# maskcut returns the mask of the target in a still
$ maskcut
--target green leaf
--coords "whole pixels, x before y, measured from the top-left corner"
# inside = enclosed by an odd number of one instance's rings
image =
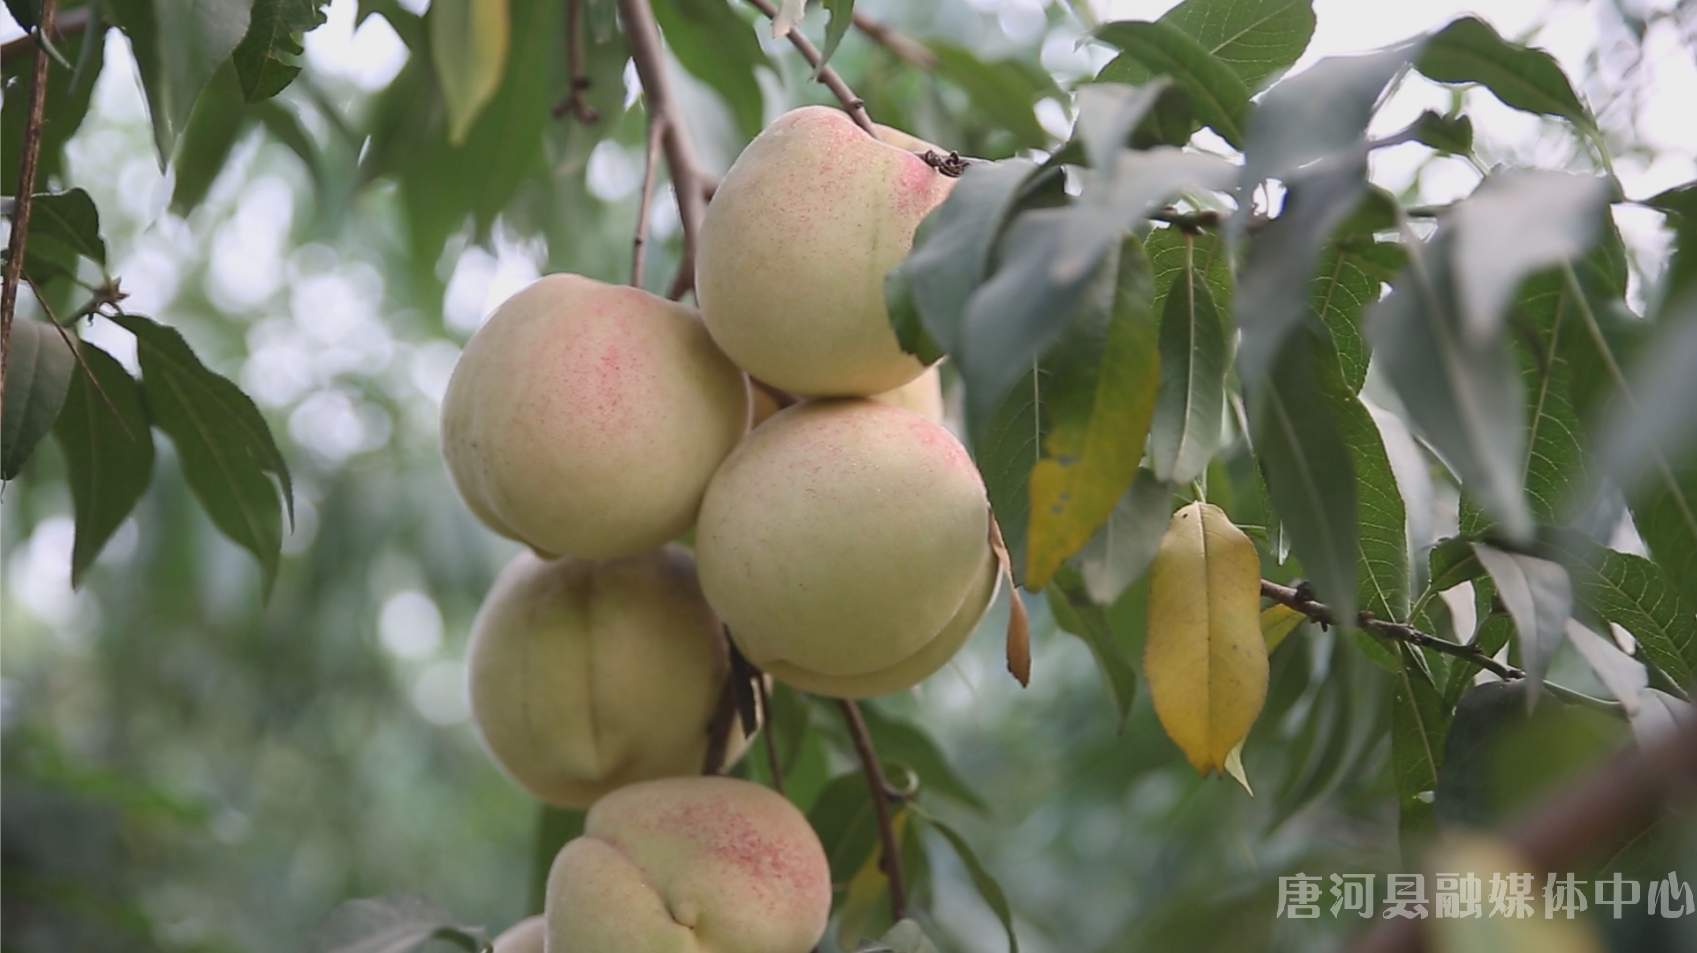
[[[1077,119],[1075,125],[1075,138],[1082,146],[1085,157],[1091,167],[1100,170],[1111,169],[1120,150],[1126,147],[1128,139],[1172,84],[1165,78],[1158,78],[1139,87],[1115,83],[1099,83],[1081,87],[1076,94]]]
[[[1270,89],[1249,117],[1240,191],[1246,192],[1269,177],[1280,177],[1329,157],[1340,163],[1362,161],[1366,146],[1365,133],[1383,89],[1408,61],[1412,51],[1408,45],[1365,56],[1324,58],[1312,67]],[[1238,221],[1247,222],[1248,204],[1239,209]]]
[[[88,373],[74,373],[53,433],[62,451],[76,519],[71,571],[72,585],[78,587],[106,542],[126,518],[151,482],[154,457],[153,437],[140,386],[115,359],[93,344],[82,341],[79,345]]]
[[[1368,333],[1375,354],[1420,430],[1457,471],[1466,490],[1485,505],[1511,539],[1522,540],[1531,536],[1532,517],[1525,499],[1523,475],[1525,456],[1525,396],[1508,343],[1500,335],[1480,343],[1467,342],[1460,321],[1450,263],[1453,240],[1442,232],[1424,247],[1409,246],[1410,265],[1398,279],[1393,293],[1374,307],[1368,318]]]
[[[87,258],[104,267],[107,261],[107,248],[101,235],[98,211],[91,197],[82,188],[74,188],[65,192],[34,195],[32,200],[31,229],[29,237],[32,241],[45,238],[58,241],[78,255]]]
[[[1046,71],[1029,69],[1015,59],[988,63],[980,60],[967,48],[940,41],[930,41],[928,45],[938,61],[934,73],[965,91],[976,109],[1011,134],[1018,148],[1044,148],[1050,144],[1050,138],[1036,118],[1033,107],[1038,100],[1058,91]]]
[[[1318,386],[1348,451],[1355,482],[1357,508],[1358,584],[1358,606],[1372,613],[1376,618],[1403,621],[1408,615],[1410,578],[1406,511],[1380,431],[1371,413],[1349,386],[1331,343],[1317,337],[1315,344],[1316,370]]]
[[[1443,701],[1421,654],[1406,644],[1399,644],[1397,649],[1401,662],[1392,702],[1392,758],[1399,805],[1399,829],[1405,865],[1414,863],[1419,854],[1419,848],[1436,830],[1432,799],[1437,788],[1439,772],[1444,762],[1444,745],[1449,722]]]
[[[275,96],[290,84],[302,69],[296,60],[304,51],[298,36],[314,29],[327,21],[322,9],[325,0],[254,0],[250,23],[246,34],[233,52],[232,60],[244,100],[253,103]]]
[[[1358,532],[1357,487],[1350,451],[1318,380],[1315,352],[1327,350],[1315,335],[1300,334],[1291,336],[1272,371],[1260,390],[1251,395],[1250,418],[1252,437],[1270,495],[1294,553],[1318,594],[1347,629],[1356,617],[1357,562],[1362,556]]]
[[[973,446],[974,456],[984,480],[990,504],[1003,533],[1016,583],[1022,584],[1026,563],[1026,538],[1029,521],[1029,477],[1036,462],[1041,456],[1041,408],[1051,376],[1038,365],[1026,373],[1010,390],[985,426],[974,433]]]
[[[64,146],[78,130],[87,112],[95,82],[104,67],[105,36],[109,25],[96,8],[91,10],[91,20],[82,33],[75,36],[61,36],[55,44],[75,65],[71,71],[52,63],[48,67],[44,114],[53,120],[42,124],[36,182],[38,188],[60,176],[63,170]],[[27,110],[21,106],[33,69],[33,56],[19,56],[4,66],[3,82],[18,98],[11,107],[0,111],[0,181],[8,195],[15,190],[19,177]]]
[[[438,939],[451,942],[472,953],[485,949],[487,941],[483,928],[464,925],[445,910],[419,894],[393,894],[384,896],[347,901],[335,908],[313,929],[305,944],[305,953],[411,953],[425,948],[430,941]]]
[[[1478,83],[1489,89],[1505,104],[1523,111],[1566,118],[1582,128],[1592,128],[1595,122],[1579,99],[1557,61],[1549,53],[1508,42],[1484,21],[1470,16],[1454,21],[1427,40],[1415,66],[1427,77],[1441,83]]]
[[[1160,22],[1171,24],[1195,39],[1236,74],[1250,90],[1260,88],[1270,77],[1292,66],[1307,48],[1316,24],[1311,0],[1187,0],[1162,15]]]
[[[475,120],[499,87],[507,62],[512,26],[508,0],[434,0],[425,16],[430,39],[431,55],[446,106],[449,144],[456,145],[465,142]]]
[[[1237,149],[1244,148],[1244,126],[1249,114],[1249,89],[1241,77],[1193,37],[1171,22],[1121,21],[1098,27],[1094,37],[1121,50],[1123,54],[1105,66],[1096,77],[1097,81],[1139,83],[1150,73],[1170,76],[1188,91],[1196,118],[1212,128]]]
[[[1434,595],[1486,575],[1486,571],[1479,562],[1472,546],[1473,541],[1464,536],[1452,536],[1442,540],[1432,547],[1429,556],[1429,580],[1426,591]]]
[[[1122,245],[1107,308],[1087,308],[1068,328],[1049,360],[1055,376],[1045,411],[1043,455],[1034,465],[1030,479],[1031,524],[1027,539],[1027,581],[1033,587],[1044,586],[1064,560],[1087,544],[1105,522],[1136,476],[1154,409],[1160,369],[1158,342],[1160,327],[1150,307],[1153,295],[1151,266],[1138,240],[1129,237]]]
[[[1660,567],[1648,559],[1598,546],[1576,533],[1549,534],[1553,550],[1559,555],[1572,580],[1575,602],[1594,611],[1602,619],[1627,629],[1638,643],[1643,655],[1681,686],[1689,685],[1697,671],[1697,620]]]
[[[923,932],[918,923],[911,919],[903,919],[894,925],[874,947],[857,949],[855,953],[923,953],[938,953],[937,948]]]
[[[951,827],[926,814],[920,813],[920,817],[947,840],[961,860],[978,892],[1001,922],[1007,934],[1009,945],[1009,953],[1018,953],[1018,942],[1014,927],[1012,909],[1000,886],[984,867],[966,840]]]
[[[1203,255],[1215,252],[1214,246],[1202,250],[1190,236],[1184,236],[1187,255],[1182,271],[1175,275],[1164,298],[1159,339],[1160,362],[1159,389],[1149,443],[1150,466],[1158,480],[1181,485],[1199,476],[1221,443],[1228,355],[1226,329],[1205,277],[1211,264]]]
[[[257,406],[234,383],[204,367],[177,331],[137,315],[119,315],[113,319],[136,336],[144,390],[156,424],[172,438],[182,462],[185,479],[223,534],[253,553],[264,569],[266,593],[274,581],[279,559],[282,531],[278,492],[265,474],[276,475],[292,515],[292,488],[285,463]]]
[[[945,352],[957,347],[968,300],[990,270],[993,251],[1006,221],[1038,167],[1027,159],[1008,160],[969,165],[946,200],[920,223],[910,255],[890,273],[903,275],[904,287],[931,341]],[[893,317],[900,309],[891,307]]]
[[[3,418],[0,422],[0,479],[10,480],[16,477],[40,440],[52,429],[64,405],[72,376],[76,371],[76,357],[61,331],[45,321],[15,320],[11,328],[5,380]]]
[[[186,125],[202,89],[247,33],[252,0],[110,0],[107,9],[130,39],[147,100],[161,167],[166,163]]]
[[[1115,638],[1106,611],[1091,600],[1080,575],[1069,567],[1062,570],[1046,590],[1048,603],[1057,623],[1062,630],[1077,636],[1089,647],[1116,714],[1116,731],[1123,731],[1137,692],[1137,672]]]
[[[660,0],[653,5],[656,19],[664,34],[668,47],[686,69],[717,92],[731,112],[741,133],[750,139],[763,128],[764,98],[757,76],[759,66],[772,67],[772,62],[761,46],[756,28],[729,3],[682,0]]]
[[[851,29],[854,0],[822,0],[829,15],[825,41],[821,51],[821,58],[819,66],[814,73],[815,77],[826,66],[843,39]]]
[[[1407,261],[1403,249],[1393,242],[1347,240],[1335,243],[1320,258],[1311,287],[1310,307],[1322,320],[1331,335],[1345,383],[1352,392],[1359,393],[1366,380],[1368,356],[1363,339],[1363,317],[1367,309],[1379,300],[1382,284],[1394,278]]]
[[[819,836],[830,866],[833,884],[841,885],[849,883],[870,851],[874,850],[879,837],[866,779],[857,769],[833,778],[820,793],[808,813],[809,822]]]
[[[1560,270],[1533,276],[1521,285],[1516,302],[1516,312],[1530,319],[1517,337],[1517,352],[1528,397],[1528,440],[1523,469],[1528,503],[1535,519],[1544,526],[1565,522],[1571,508],[1581,504],[1591,485],[1593,461],[1585,445],[1581,421],[1572,401],[1572,376],[1567,339],[1583,330]]]
[[[1131,485],[1121,497],[1107,521],[1074,559],[1091,600],[1100,605],[1108,605],[1116,601],[1128,586],[1146,572],[1153,559],[1171,516],[1173,487],[1159,480],[1148,469],[1140,469]]]
[[[1242,271],[1234,309],[1235,322],[1242,330],[1242,343],[1237,357],[1240,376],[1250,390],[1258,386],[1282,348],[1286,336],[1306,320],[1312,308],[1316,267],[1337,226],[1354,210],[1367,187],[1365,157],[1323,162],[1286,178],[1287,193],[1281,214],[1265,226],[1252,243]]]
[[[227,63],[211,79],[197,102],[178,144],[173,161],[175,183],[172,199],[172,210],[183,217],[200,205],[223,170],[232,149],[247,127],[245,106],[234,68]]]
[[[1673,251],[1667,262],[1660,287],[1655,295],[1656,306],[1652,311],[1652,317],[1657,317],[1673,303],[1683,301],[1697,292],[1697,183],[1688,183],[1659,193],[1643,203],[1666,213],[1666,225],[1674,232]]]
[[[1697,458],[1691,451],[1697,446],[1697,416],[1691,412],[1697,405],[1697,297],[1680,301],[1668,309],[1626,375],[1632,383],[1632,399],[1617,399],[1601,424],[1598,455],[1606,464],[1606,473],[1630,494],[1655,481],[1663,468]]]
[[[1490,176],[1471,196],[1456,205],[1445,223],[1453,231],[1453,266],[1464,342],[1479,348],[1501,334],[1510,302],[1522,280],[1535,271],[1579,257],[1595,242],[1599,220],[1610,196],[1607,180],[1598,177],[1537,170],[1519,170]]]
[[[1411,138],[1436,150],[1442,154],[1471,155],[1473,147],[1473,129],[1470,117],[1465,115],[1447,116],[1428,109],[1423,112],[1408,129]]]
[[[1526,554],[1506,551],[1481,543],[1475,543],[1473,548],[1479,561],[1492,578],[1496,591],[1515,623],[1522,665],[1526,672],[1531,695],[1534,699],[1551,660],[1565,639],[1565,624],[1571,616],[1573,593],[1568,572],[1559,563]]]
[[[424,58],[415,56],[380,99],[382,133],[375,131],[362,168],[363,180],[392,167],[398,174],[415,266],[430,276],[447,238],[471,217],[478,234],[486,234],[501,213],[508,211],[520,185],[550,178],[544,134],[552,122],[550,111],[559,93],[554,71],[561,41],[563,4],[541,0],[511,0],[512,46],[502,82],[489,102],[480,110],[461,146],[450,145],[441,116],[440,90],[425,66],[412,70]],[[593,78],[588,102],[606,117],[619,114],[623,101],[622,69],[629,56],[620,32],[604,44],[585,44],[585,67]],[[582,134],[581,152],[573,161],[584,161],[608,123],[585,130],[575,123],[564,124],[571,134]]]

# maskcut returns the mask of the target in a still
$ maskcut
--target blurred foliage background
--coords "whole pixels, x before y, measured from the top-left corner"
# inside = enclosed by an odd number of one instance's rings
[[[455,499],[437,454],[436,413],[457,349],[491,307],[538,273],[566,270],[623,281],[643,160],[643,115],[607,4],[589,3],[586,64],[599,123],[549,114],[566,89],[560,2],[514,0],[515,44],[507,79],[463,147],[448,147],[415,2],[335,0],[306,42],[305,73],[275,101],[253,106],[208,93],[162,172],[128,44],[115,29],[98,36],[89,113],[48,175],[94,195],[131,310],[173,323],[209,365],[238,381],[266,410],[296,477],[296,517],[275,591],[263,602],[258,565],[219,534],[190,498],[165,442],[151,490],[78,592],[69,587],[72,523],[57,448],[46,443],[0,500],[3,506],[4,948],[9,951],[288,951],[341,899],[413,890],[496,930],[528,913],[538,809],[484,757],[466,719],[461,658],[476,604],[513,547],[484,530]],[[1270,702],[1244,752],[1254,798],[1230,782],[1199,780],[1159,729],[1144,697],[1120,730],[1085,644],[1062,633],[1034,598],[1035,679],[1023,692],[1001,670],[1002,600],[960,658],[915,694],[868,705],[887,750],[916,725],[945,753],[960,791],[928,791],[926,809],[959,828],[1009,894],[1024,950],[1309,949],[1351,927],[1347,920],[1273,920],[1280,874],[1401,870],[1389,759],[1389,676],[1331,634],[1303,631],[1275,654]],[[856,9],[926,46],[928,70],[852,31],[833,61],[879,121],[970,154],[997,158],[1055,145],[1070,124],[1060,89],[1101,67],[1110,52],[1078,41],[1098,21],[1157,15],[1171,3],[1014,0],[863,1]],[[1697,176],[1697,136],[1688,117],[1697,88],[1697,5],[1620,0],[1470,3],[1504,33],[1550,47],[1584,87],[1634,197]],[[704,165],[719,174],[762,123],[799,103],[832,101],[786,44],[770,40],[749,7],[693,22],[706,4],[656,2]],[[1544,707],[1499,744],[1489,821],[1622,740],[1626,726],[1582,710]],[[1481,158],[1561,167],[1573,158],[1570,137],[1488,99],[1410,80],[1385,125],[1467,94]],[[1313,55],[1378,46],[1444,22],[1461,4],[1362,4],[1321,2]],[[936,936],[947,949],[1002,949],[1003,931],[950,851],[932,850],[926,863]],[[1473,188],[1479,174],[1463,160],[1401,146],[1375,155],[1374,180],[1413,202],[1447,202]],[[838,729],[822,708],[795,786],[804,806],[853,764]],[[664,189],[654,203],[647,287],[664,291],[677,264],[677,216]],[[1696,857],[1689,829],[1649,837],[1621,862],[1649,878]],[[1210,498],[1254,523],[1253,472],[1241,452],[1210,473]],[[1618,212],[1640,288],[1667,242],[1653,213]],[[1114,606],[1115,636],[1135,652],[1142,628],[1141,584]],[[97,321],[86,336],[134,364],[128,337]],[[734,44],[750,68],[713,71],[715,44]],[[1666,949],[1697,948],[1687,921],[1667,921]],[[1587,688],[1589,671],[1557,661],[1565,682]],[[1652,937],[1620,934],[1616,949],[1645,950]],[[804,29],[821,37],[825,16],[813,9]]]

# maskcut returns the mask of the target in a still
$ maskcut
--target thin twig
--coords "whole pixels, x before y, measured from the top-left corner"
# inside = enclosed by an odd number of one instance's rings
[[[1454,657],[1491,672],[1505,680],[1516,680],[1526,676],[1522,670],[1496,661],[1474,644],[1458,644],[1423,632],[1409,625],[1377,619],[1370,612],[1361,611],[1355,623],[1361,628],[1387,638],[1408,643]],[[1332,609],[1315,599],[1305,583],[1293,588],[1262,579],[1260,585],[1261,595],[1301,613],[1314,622],[1327,626],[1337,624]]]
[[[0,406],[3,402],[6,369],[9,361],[10,335],[25,252],[41,145],[41,137],[50,60],[45,37],[53,31],[56,0],[43,0],[40,11],[39,25],[33,36],[37,43],[23,130],[19,176],[15,193],[7,260],[0,281]]]
[[[757,684],[762,724],[761,731],[764,736],[772,787],[780,795],[784,794],[783,770],[775,736],[776,723],[772,703],[772,696],[767,678],[763,675],[757,679]]]
[[[567,96],[553,108],[554,118],[560,118],[569,113],[584,124],[593,124],[600,120],[600,113],[586,101],[584,94],[591,86],[591,81],[583,67],[581,28],[581,0],[566,0],[565,14],[567,37],[567,56],[570,87]]]
[[[937,57],[929,48],[881,22],[857,11],[852,14],[852,24],[869,38],[906,63],[922,70],[931,70],[937,66]]]
[[[647,125],[646,159],[634,232],[631,285],[640,289],[643,285],[644,261],[651,204],[660,157],[660,150],[666,124],[665,116],[651,111]]]
[[[55,41],[73,37],[84,31],[92,21],[92,7],[83,7],[69,12],[53,20],[51,26]],[[34,32],[5,43],[0,49],[0,66],[9,65],[36,47]],[[41,19],[42,24],[49,22],[45,15]]]
[[[900,849],[896,839],[890,808],[890,790],[863,719],[855,702],[849,699],[839,699],[838,703],[868,782],[881,842],[880,866],[886,875],[889,885],[892,920],[899,921],[907,917],[907,901],[901,866]]]
[[[864,131],[876,137],[877,133],[863,102],[832,68],[821,65],[823,58],[820,52],[797,27],[791,27],[787,34],[787,38],[817,72],[818,81],[827,86],[836,97],[843,108]],[[769,19],[776,20],[779,11],[777,7],[768,0],[747,0]]]
[[[681,297],[683,291],[677,291],[686,271],[689,275],[687,286],[693,286],[693,267],[700,229],[706,206],[704,179],[678,105],[672,94],[658,26],[648,0],[618,0],[620,15],[625,27],[632,59],[642,86],[649,114],[663,116],[662,142],[678,208],[683,235],[683,245],[679,278],[674,281],[674,298]]]
[[[31,278],[24,276],[23,280],[27,283],[38,302],[46,312],[52,325],[71,352],[88,381],[111,411],[128,438],[134,442],[136,435],[88,364],[77,340],[72,338],[59,321],[50,304]]]
[[[1221,214],[1212,210],[1203,210],[1191,212],[1185,212],[1169,207],[1152,213],[1148,216],[1150,220],[1161,222],[1174,226],[1190,234],[1198,234],[1204,230],[1218,227],[1222,220]]]

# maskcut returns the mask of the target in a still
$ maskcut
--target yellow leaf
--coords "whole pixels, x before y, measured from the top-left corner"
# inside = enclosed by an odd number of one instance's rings
[[[1085,546],[1108,519],[1137,474],[1156,405],[1160,375],[1159,322],[1149,306],[1154,282],[1146,255],[1135,240],[1127,240],[1120,253],[1113,300],[1096,364],[1069,364],[1065,373],[1055,373],[1045,385],[1043,414],[1046,426],[1041,458],[1034,464],[1028,483],[1030,504],[1025,585],[1036,592],[1046,586],[1065,559]]]
[[[1569,920],[1562,911],[1546,917],[1544,890],[1548,880],[1506,843],[1493,838],[1474,836],[1440,843],[1431,858],[1431,871],[1476,878],[1481,906],[1477,916],[1455,916],[1468,910],[1438,912],[1433,908],[1431,948],[1436,953],[1602,953],[1604,948],[1583,914]],[[1521,885],[1529,890],[1526,900],[1530,915],[1519,909],[1517,916],[1498,914],[1491,900],[1494,877],[1511,886],[1510,875],[1534,875]],[[1428,882],[1434,887],[1470,899],[1471,890],[1447,890],[1460,883],[1440,885],[1434,878]],[[1585,879],[1576,882],[1589,905],[1594,898]],[[1506,902],[1513,894],[1505,889],[1502,896]]]
[[[510,13],[508,0],[433,0],[428,13],[431,55],[442,91],[448,119],[448,140],[453,146],[462,143],[478,115],[498,89],[504,71],[510,40]]]
[[[881,841],[875,841],[868,856],[850,880],[840,911],[838,943],[844,950],[853,950],[862,940],[879,937],[889,927],[888,879],[881,866],[882,846]],[[909,809],[904,807],[892,817],[892,826],[899,853]]]
[[[1223,768],[1225,773],[1240,783],[1247,793],[1253,796],[1253,791],[1248,781],[1241,759],[1243,741],[1239,741],[1227,755]]]
[[[1261,611],[1260,626],[1269,656],[1299,624],[1306,619],[1305,615],[1285,605],[1276,603]]]
[[[1260,625],[1259,590],[1260,562],[1254,545],[1215,505],[1197,502],[1175,512],[1150,570],[1148,631],[1143,665],[1154,707],[1163,727],[1200,774],[1223,768],[1230,753],[1248,733],[1264,702],[1268,678],[1267,652]]]

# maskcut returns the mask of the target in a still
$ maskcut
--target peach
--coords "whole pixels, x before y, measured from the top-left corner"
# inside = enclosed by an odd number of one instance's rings
[[[831,909],[832,890],[829,866],[821,842],[800,810],[768,788],[736,779],[700,776],[652,781],[621,788],[598,801],[588,812],[583,836],[566,844],[553,862],[546,886],[547,953],[808,953],[822,937]]]
[[[694,310],[640,290],[563,274],[544,277],[507,300],[471,338],[452,374],[442,408],[442,452],[454,484],[469,508],[493,530],[547,554],[603,558],[636,554],[675,538],[690,528],[711,473],[748,429],[750,405],[746,377],[717,349]]]
[[[988,542],[989,508],[980,474],[965,449],[945,428],[914,412],[867,399],[813,400],[788,408],[757,429],[727,458],[707,490],[697,527],[696,546],[703,591],[746,658],[775,677],[809,691],[840,697],[868,697],[908,688],[944,665],[982,617],[997,587],[996,563]]]
[[[501,573],[476,616],[467,655],[470,705],[479,738],[503,771],[537,799],[565,808],[583,808],[610,790],[641,780],[701,772],[706,757],[709,727],[730,669],[722,625],[700,592],[692,556],[675,544],[636,556],[601,562],[568,558],[549,561],[521,552]],[[733,729],[726,757],[735,758],[747,741]]]
[[[933,169],[915,152],[944,151],[889,128],[873,139],[840,110],[811,105],[794,110],[777,119],[745,148],[718,186],[703,222],[696,274],[696,291],[708,329],[724,352],[753,376],[801,396],[868,396],[899,387],[921,374],[924,365],[901,349],[890,325],[884,297],[884,274],[907,255],[918,223],[950,193],[955,180]]]

